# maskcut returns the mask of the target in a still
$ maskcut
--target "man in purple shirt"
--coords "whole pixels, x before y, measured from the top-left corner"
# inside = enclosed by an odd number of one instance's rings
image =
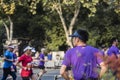
[[[86,44],[86,43],[88,40],[88,32],[84,30],[80,30],[80,29],[78,30],[72,35],[69,36],[73,38],[72,40],[74,47],[67,51],[64,57],[64,58],[60,71],[60,73],[65,80],[70,80],[65,70],[66,70],[67,66],[71,66],[72,68],[73,76],[74,80],[98,80],[98,78],[99,78],[106,72],[107,68],[103,61],[102,60],[102,56],[99,50],[93,47]],[[101,68],[100,74],[98,74],[98,72],[97,65],[99,64]]]
[[[46,74],[45,66],[46,65],[44,65],[47,60],[45,60],[45,54],[44,56],[45,49],[43,48],[42,47],[41,52],[39,56],[40,61],[39,66],[39,67],[42,71],[41,70],[39,74],[38,75],[40,79],[45,72]]]
[[[119,55],[119,50],[117,46],[118,46],[118,39],[116,38],[112,38],[111,40],[111,44],[112,44],[107,53],[109,57],[110,56],[115,55],[116,57],[116,59]]]
[[[118,59],[120,54],[119,55],[119,50],[117,46],[118,44],[118,39],[116,38],[112,38],[111,41],[111,46],[108,50],[107,55],[108,53],[107,65],[108,63],[111,70],[112,70],[114,75],[116,75],[117,69],[119,66],[116,65],[118,65],[117,61],[120,59]]]

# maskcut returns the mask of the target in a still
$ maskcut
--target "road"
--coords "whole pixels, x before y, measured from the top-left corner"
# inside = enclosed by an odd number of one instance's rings
[[[42,77],[41,80],[55,80],[55,79],[55,75],[59,75],[59,69],[45,69],[47,70],[47,74],[46,72]],[[17,80],[22,80],[19,73],[17,73]],[[39,69],[33,69],[33,70],[36,75],[39,71]],[[2,73],[2,69],[0,69],[0,80],[1,80],[3,72]],[[57,80],[65,80],[62,78],[58,78],[60,79],[56,79]],[[6,79],[9,80],[11,79]]]

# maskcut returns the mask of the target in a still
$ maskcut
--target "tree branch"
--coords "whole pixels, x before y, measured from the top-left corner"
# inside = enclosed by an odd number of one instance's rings
[[[9,29],[6,23],[2,20],[4,26],[6,31],[7,38],[8,42],[10,38],[9,34],[10,36],[9,32]]]
[[[79,14],[80,10],[80,2],[78,2],[77,5],[76,9],[75,7],[74,15],[69,26],[69,33],[71,36],[73,28],[76,20]]]
[[[10,24],[10,41],[12,41],[13,33],[13,23],[9,15],[8,17]]]
[[[61,5],[60,5],[56,7],[56,10],[59,15],[61,21],[63,26],[63,28],[65,32],[66,37],[68,45],[70,45],[72,48],[72,45],[69,38],[69,34],[67,28],[64,17],[63,18],[62,12]]]

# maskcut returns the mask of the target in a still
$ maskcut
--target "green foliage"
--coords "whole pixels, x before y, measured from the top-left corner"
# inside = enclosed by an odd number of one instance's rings
[[[14,27],[14,37],[18,37],[24,39],[28,38],[30,42],[29,42],[32,46],[36,47],[37,50],[40,50],[40,48],[45,47],[49,49],[56,50],[58,50],[60,45],[61,47],[65,41],[64,34],[63,34],[64,32],[62,28],[61,29],[61,24],[59,20],[59,18],[56,13],[51,14],[51,13],[48,12],[50,11],[42,11],[42,5],[39,9],[41,10],[37,10],[38,13],[36,15],[32,16],[31,14],[27,13],[26,7],[22,7],[21,6],[17,7],[19,9],[19,11],[16,11],[14,17],[13,15]]]
[[[13,1],[9,1],[9,3],[2,0],[0,0],[0,10],[1,8],[0,12],[7,15],[12,15],[14,13],[15,9],[15,2]]]
[[[33,15],[37,13],[36,12],[37,7],[36,9],[37,4],[41,1],[39,0],[9,0],[11,1],[4,0],[0,0],[0,13],[8,15],[10,15],[14,14],[15,11],[17,6],[23,6],[27,7],[27,8]]]
[[[120,0],[105,0],[103,1],[107,3],[111,6],[107,9],[114,9],[115,12],[119,14],[120,14],[120,7],[119,3],[120,5]]]
[[[50,29],[52,30],[46,30],[47,37],[46,42],[46,46],[48,49],[55,50],[59,50],[59,47],[65,43],[65,41],[64,30],[58,26],[54,26]]]
[[[96,14],[95,15],[95,16],[88,18],[84,21],[83,21],[80,23],[80,27],[83,28],[83,27],[87,30],[89,31],[90,36],[90,40],[87,42],[95,46],[99,47],[104,44],[108,46],[111,44],[109,43],[111,38],[113,37],[117,37],[120,38],[118,37],[120,32],[119,26],[120,24],[120,19],[118,14],[113,10],[115,9],[104,10],[110,6],[106,3],[101,1],[100,3],[99,1],[99,5],[96,6],[97,10]]]
[[[79,8],[79,4],[80,4],[84,7],[90,10],[90,12],[89,17],[94,16],[94,15],[96,12],[96,5],[98,4],[99,0],[43,0],[44,5],[47,6],[47,7],[52,9],[52,11],[53,11],[60,7],[61,5],[63,11],[64,9],[67,10],[70,6],[70,10],[71,9],[73,8],[73,9],[77,7]],[[74,10],[71,10],[72,11],[70,12],[74,12]],[[72,7],[71,8],[71,6],[72,6]]]
[[[115,13],[113,9],[109,10],[105,10],[109,5],[107,3],[103,2],[99,2],[99,5],[96,6],[97,11],[93,17],[89,17],[87,16],[89,13],[89,9],[82,7],[81,6],[81,10],[79,14],[78,19],[75,25],[77,27],[74,27],[74,30],[81,28],[82,29],[86,29],[89,33],[90,37],[89,35],[89,39],[88,44],[90,44],[94,46],[100,47],[103,44],[107,44],[105,45],[109,46],[110,39],[113,37],[119,36],[118,35],[118,34],[120,31],[119,31],[120,29],[118,29],[120,18],[119,20],[119,15]]]
[[[51,50],[59,50],[59,47],[64,45],[65,43],[65,34],[63,28],[61,27],[62,25],[59,19],[58,13],[57,15],[55,11],[54,13],[50,14],[52,13],[47,13],[47,16],[43,18],[45,19],[43,20],[46,20],[46,23],[44,24],[47,24],[45,28],[46,31],[44,32],[46,33],[45,42],[44,41],[46,48],[47,48]]]
[[[5,29],[3,27],[1,19],[0,21],[0,57],[3,53],[3,44],[5,37]]]
[[[71,19],[72,19],[74,10],[75,10],[76,4],[72,2],[76,1],[74,0],[65,0],[42,0],[42,2],[36,2],[38,0],[16,0],[20,2],[16,4],[16,1],[15,4],[15,8],[14,15],[12,15],[12,19],[14,23],[14,38],[25,38],[29,39],[30,44],[34,46],[35,48],[40,49],[41,47],[45,47],[51,50],[59,50],[60,47],[66,45],[66,42],[65,33],[63,29],[58,15],[56,11],[52,11],[55,6],[53,6],[53,4],[58,3],[62,8],[63,14],[62,12],[64,19],[65,17],[66,24],[68,27]],[[107,2],[103,2],[102,0],[98,2],[98,0],[91,0],[94,2],[90,2],[87,0],[80,0],[81,5],[80,10],[80,12],[76,21],[76,23],[74,29],[75,30],[79,28],[85,29],[89,32],[90,36],[89,38],[88,44],[99,47],[100,46],[103,44],[109,45],[109,42],[112,37],[118,37],[120,40],[119,36],[120,30],[120,15],[116,13],[114,8],[110,8],[111,6],[111,4]],[[1,36],[6,32],[1,32],[1,30],[5,30],[3,28],[1,29],[2,26],[1,25],[2,23],[0,21],[0,36],[3,41],[4,37],[5,36]],[[33,15],[27,11],[32,9],[34,9],[34,10],[30,12],[33,12],[33,14],[35,9],[37,12],[37,13]],[[88,16],[88,14],[90,14],[92,13],[91,17]],[[1,13],[3,14],[4,13],[0,11],[0,13]],[[48,5],[48,1],[49,3],[51,5]],[[52,2],[50,1],[54,1],[54,3]],[[35,2],[35,3],[36,4],[32,3],[33,2]],[[0,43],[1,45],[2,43],[2,42]],[[25,2],[24,4],[22,3]],[[2,9],[1,7],[0,10]]]
[[[82,2],[83,7],[84,7],[90,10],[91,12],[89,15],[89,17],[94,16],[94,15],[96,12],[96,5],[98,4],[99,0],[80,0],[81,4]]]

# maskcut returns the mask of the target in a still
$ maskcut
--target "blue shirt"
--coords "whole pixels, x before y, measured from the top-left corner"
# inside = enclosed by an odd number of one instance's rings
[[[52,54],[48,54],[47,58],[48,56],[48,60],[52,60]]]
[[[84,47],[80,46],[77,46],[67,51],[66,53],[62,64],[68,66],[70,66],[71,65],[74,78],[74,80],[80,80],[82,78],[88,78],[93,77],[91,78],[96,78],[98,77],[97,64],[100,64],[102,61],[102,56],[99,50],[91,46],[82,46]]]
[[[13,59],[13,53],[8,50],[6,50],[5,54],[4,52],[4,57],[6,57],[8,59]],[[5,60],[3,64],[3,68],[8,68],[12,66],[13,64],[13,62]]]

